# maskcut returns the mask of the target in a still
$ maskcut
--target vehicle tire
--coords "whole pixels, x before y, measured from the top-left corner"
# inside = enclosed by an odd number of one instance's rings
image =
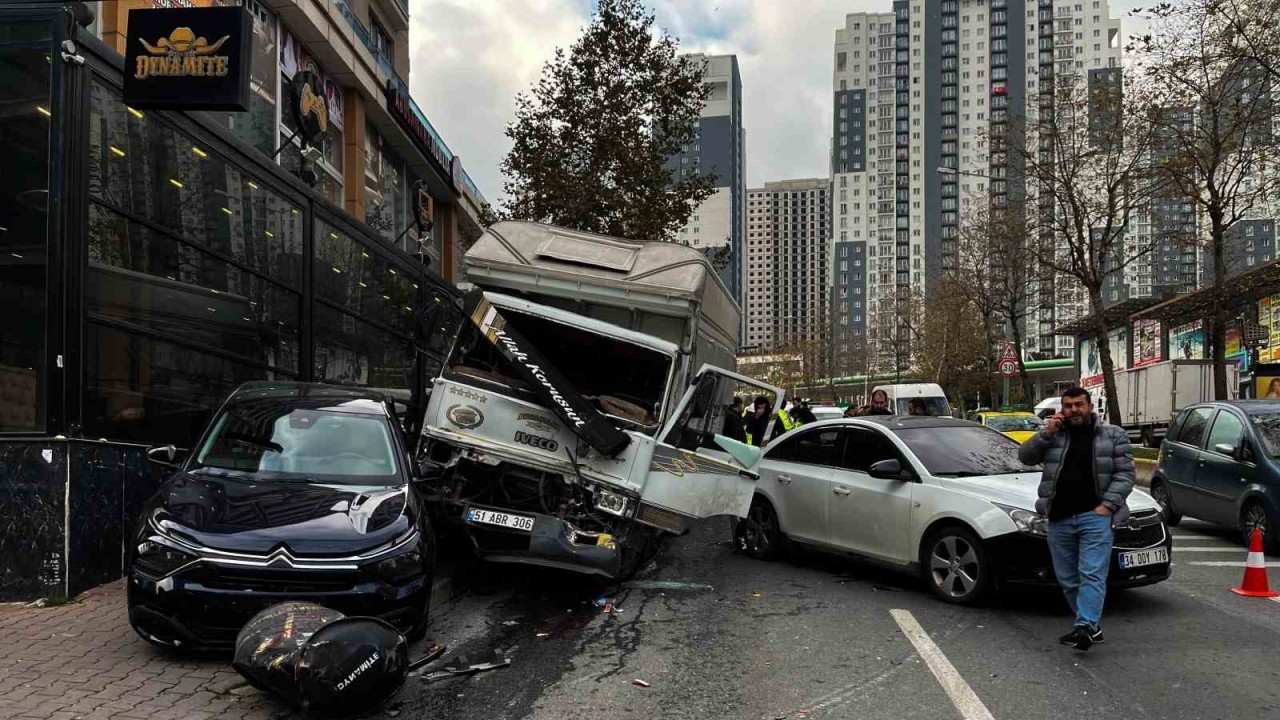
[[[1144,447],[1153,449],[1158,448],[1159,444],[1156,440],[1153,428],[1147,427],[1141,430],[1140,438],[1141,442]]]
[[[992,586],[994,569],[984,546],[979,538],[965,526],[953,525],[931,532],[922,547],[920,560],[926,582],[935,596],[947,603],[969,605],[979,603]]]
[[[1280,518],[1275,517],[1275,513],[1269,512],[1264,504],[1258,499],[1246,501],[1241,514],[1241,528],[1245,544],[1248,545],[1255,527],[1260,527],[1263,532],[1263,541],[1264,551],[1271,554],[1280,554]]]
[[[660,531],[644,529],[644,539],[635,547],[624,545],[621,550],[621,561],[617,580],[626,581],[631,579],[647,565],[649,561],[656,557],[660,549],[663,537]]]
[[[1150,494],[1160,507],[1165,524],[1170,527],[1175,527],[1182,521],[1182,516],[1174,511],[1170,492],[1167,485],[1163,480],[1157,479],[1152,481]]]
[[[735,547],[749,556],[759,560],[770,560],[779,556],[784,541],[777,516],[770,502],[758,494],[753,500],[746,518],[741,519],[737,524],[734,534]]]

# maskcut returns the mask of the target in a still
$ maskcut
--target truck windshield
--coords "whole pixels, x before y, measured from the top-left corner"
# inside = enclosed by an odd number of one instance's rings
[[[502,315],[513,328],[527,339],[572,385],[575,390],[607,415],[646,428],[655,428],[659,422],[660,406],[666,390],[672,359],[661,352],[571,326],[503,308]],[[463,327],[448,365],[448,371],[454,378],[465,382],[476,379],[513,388],[528,398],[532,392],[515,374],[507,361],[472,323]]]
[[[927,414],[933,416],[950,416],[952,413],[951,409],[947,402],[946,398],[937,396],[931,397],[919,397],[925,404]],[[897,414],[902,415],[910,415],[910,404],[912,400],[918,398],[906,397],[899,397],[896,402],[897,410]]]

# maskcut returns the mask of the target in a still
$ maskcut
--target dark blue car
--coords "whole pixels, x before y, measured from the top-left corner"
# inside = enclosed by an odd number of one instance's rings
[[[1185,516],[1239,529],[1246,540],[1255,528],[1262,529],[1267,552],[1280,553],[1280,403],[1271,399],[1206,403],[1190,406],[1177,414],[1161,447],[1158,467],[1153,476],[1151,494],[1164,509],[1167,524],[1176,525]]]

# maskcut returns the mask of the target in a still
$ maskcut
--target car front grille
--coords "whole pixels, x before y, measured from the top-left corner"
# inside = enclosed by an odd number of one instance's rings
[[[202,584],[212,589],[223,590],[280,593],[324,593],[350,591],[358,582],[355,573],[347,572],[323,573],[300,571],[268,570],[260,573],[225,569],[207,569],[199,579]]]
[[[1114,537],[1114,547],[1124,549],[1140,549],[1152,547],[1163,543],[1166,538],[1166,531],[1158,511],[1150,510],[1136,513],[1131,516],[1127,526],[1116,529]]]

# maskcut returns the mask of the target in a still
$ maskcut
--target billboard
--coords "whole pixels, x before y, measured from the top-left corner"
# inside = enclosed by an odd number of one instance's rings
[[[1164,358],[1161,340],[1161,326],[1159,321],[1153,320],[1138,320],[1133,323],[1133,358],[1132,367],[1137,368],[1161,362]]]
[[[1169,332],[1169,343],[1171,359],[1186,360],[1194,360],[1205,359],[1205,337],[1203,321],[1198,321],[1171,328]]]

